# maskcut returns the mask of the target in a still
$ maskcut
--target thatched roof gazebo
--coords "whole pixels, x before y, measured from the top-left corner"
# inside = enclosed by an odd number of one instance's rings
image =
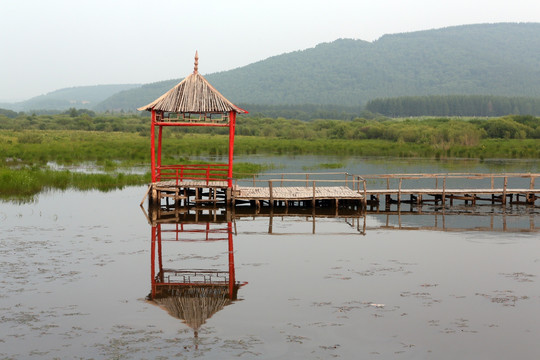
[[[226,181],[227,187],[232,188],[232,172],[236,113],[247,113],[247,111],[234,105],[213,87],[198,71],[198,54],[196,51],[194,71],[177,85],[152,102],[137,109],[151,112],[151,161],[152,183],[159,182],[163,179],[181,181],[185,179],[192,180],[203,180],[207,183],[214,181]],[[162,136],[163,126],[200,126],[229,127],[229,133],[228,164],[202,165],[173,165],[161,166]],[[156,150],[156,127],[158,131]]]

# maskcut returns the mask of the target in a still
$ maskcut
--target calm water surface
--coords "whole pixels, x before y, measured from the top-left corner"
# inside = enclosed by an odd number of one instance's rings
[[[40,195],[34,204],[0,203],[0,287],[0,359],[163,359],[192,358],[325,359],[329,358],[358,359],[536,359],[540,357],[540,232],[540,209],[527,207],[482,207],[483,215],[473,215],[470,206],[462,209],[466,214],[388,216],[384,214],[370,214],[365,218],[338,218],[284,217],[244,217],[231,220],[235,278],[241,284],[236,299],[214,309],[199,309],[182,321],[178,313],[147,299],[152,290],[151,257],[168,269],[209,269],[231,271],[228,240],[205,241],[206,231],[180,234],[203,241],[166,241],[164,236],[160,254],[152,252],[152,228],[138,205],[146,188],[133,187],[111,192],[53,192]],[[310,166],[310,158],[284,160],[286,172]],[[449,165],[423,164],[420,171],[443,168]],[[206,224],[184,224],[184,230],[206,228]],[[468,171],[495,171],[485,164]],[[538,171],[537,163],[522,171]],[[227,223],[207,225],[221,230]],[[362,166],[385,170],[373,163]],[[196,326],[193,316],[205,322]]]

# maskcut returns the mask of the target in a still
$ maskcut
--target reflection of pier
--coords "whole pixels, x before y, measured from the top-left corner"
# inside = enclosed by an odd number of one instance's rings
[[[454,232],[469,231],[500,232],[536,232],[540,231],[540,225],[535,223],[535,219],[538,219],[538,214],[534,213],[527,213],[496,211],[497,207],[486,206],[486,210],[481,207],[476,207],[467,209],[462,208],[451,211],[445,210],[441,208],[425,211],[412,210],[406,211],[368,211],[366,215],[370,218],[369,224],[375,223],[375,225],[368,225],[367,230],[383,229],[390,230],[421,230]]]
[[[225,209],[213,207],[189,207],[161,206],[159,207],[150,207],[148,215],[143,207],[142,209],[149,223],[154,226],[166,224],[173,227],[171,230],[162,231],[162,233],[170,233],[177,234],[188,225],[192,226],[197,224],[206,223],[206,229],[201,228],[189,230],[195,232],[205,232],[206,236],[211,240],[212,231],[210,227],[210,223],[216,224],[229,222],[233,224],[234,232],[236,235],[236,221],[241,220],[261,218],[268,218],[268,233],[274,234],[274,219],[289,219],[293,218],[302,219],[313,224],[311,234],[316,234],[316,222],[325,219],[341,219],[351,227],[356,229],[361,234],[365,234],[365,213],[348,208],[337,208],[331,207],[327,208],[279,207],[274,208],[270,207],[253,208],[248,206]]]
[[[312,223],[310,234],[320,233],[324,226],[316,226],[328,219],[339,219],[358,232],[365,235],[367,231],[377,229],[402,230],[463,231],[527,232],[540,232],[540,225],[535,222],[540,221],[539,214],[536,209],[528,206],[518,206],[511,209],[494,205],[480,205],[472,206],[463,204],[448,208],[440,206],[417,206],[413,204],[398,206],[394,211],[370,205],[365,213],[346,208],[304,208],[300,207],[286,208],[278,207],[274,208],[268,207],[257,208],[247,207],[239,207],[228,209],[208,208],[180,208],[162,206],[158,209],[151,210],[147,220],[155,226],[159,224],[168,224],[174,228],[170,230],[172,236],[178,236],[177,230],[186,230],[188,224],[206,223],[196,228],[192,228],[188,231],[203,233],[207,242],[221,235],[215,228],[210,226],[207,222],[220,223],[231,222],[234,233],[237,233],[237,221],[245,222],[261,218],[268,219],[267,234],[281,234],[276,229],[277,221],[286,221],[291,220]],[[322,233],[327,234],[323,229]]]
[[[164,308],[171,315],[182,320],[193,329],[197,338],[199,328],[215,313],[237,299],[238,289],[246,283],[237,282],[235,274],[232,223],[225,218],[217,222],[198,222],[189,220],[186,212],[181,213],[177,212],[176,218],[185,217],[187,221],[171,221],[171,218],[153,218],[151,234],[151,292],[148,298]],[[187,268],[168,267],[164,262],[163,243],[174,243],[179,246],[188,242],[220,242],[225,240],[228,245],[228,266],[226,270],[211,268]],[[212,216],[218,217],[217,211]]]
[[[274,230],[274,222],[276,218],[281,220],[294,218],[301,219],[305,219],[305,222],[312,222],[312,228],[311,233],[315,235],[317,227],[317,221],[325,219],[340,219],[360,233],[365,235],[366,223],[365,214],[358,211],[347,208],[290,208],[278,207],[274,208],[268,207],[263,207],[258,209],[254,209],[250,207],[237,207],[233,209],[233,218],[236,220],[262,218],[268,218],[268,234],[277,234]],[[287,235],[292,235],[289,231]]]

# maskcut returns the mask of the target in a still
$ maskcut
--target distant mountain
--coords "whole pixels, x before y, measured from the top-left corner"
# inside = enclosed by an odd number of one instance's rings
[[[107,85],[85,86],[66,88],[58,90],[42,95],[30,99],[25,101],[14,103],[0,103],[0,108],[8,109],[16,111],[49,110],[65,110],[71,108],[82,108],[91,109],[96,105],[114,94],[124,90],[131,89],[142,86],[139,84],[118,84],[114,85]]]
[[[482,94],[488,95],[540,97],[540,23],[500,23],[492,24],[468,25],[384,36],[374,42],[346,39],[340,39],[330,43],[322,43],[313,48],[277,56],[229,71],[205,75],[206,79],[232,102],[247,104],[331,104],[353,106],[363,105],[371,99],[410,95]],[[182,79],[175,79],[146,85],[117,93],[96,106],[96,110],[120,109],[131,110],[150,102],[177,84]]]

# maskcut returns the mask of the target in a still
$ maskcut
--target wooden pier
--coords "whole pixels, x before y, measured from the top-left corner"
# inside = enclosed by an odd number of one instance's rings
[[[364,192],[367,205],[378,206],[384,203],[386,209],[395,204],[399,205],[404,203],[415,204],[419,206],[425,203],[431,203],[437,205],[448,205],[453,206],[455,200],[461,200],[465,204],[475,205],[479,203],[502,204],[522,204],[535,205],[540,195],[540,189],[535,188],[535,180],[540,174],[534,173],[510,173],[500,174],[478,173],[449,173],[445,174],[399,174],[367,175],[360,177],[369,184]]]
[[[455,202],[473,205],[484,203],[505,205],[510,204],[518,204],[535,205],[540,196],[540,188],[535,188],[535,180],[540,174],[532,173],[481,174],[476,173],[417,174],[353,175],[346,173],[291,173],[287,174],[265,174],[251,179],[235,180],[231,187],[229,181],[220,181],[205,179],[180,179],[161,181],[151,184],[145,197],[149,195],[150,203],[156,205],[163,201],[181,206],[223,206],[228,207],[249,206],[257,208],[266,207],[346,207],[359,210],[382,206],[388,210],[392,205],[411,204],[418,206],[429,204],[444,206],[453,206]]]

